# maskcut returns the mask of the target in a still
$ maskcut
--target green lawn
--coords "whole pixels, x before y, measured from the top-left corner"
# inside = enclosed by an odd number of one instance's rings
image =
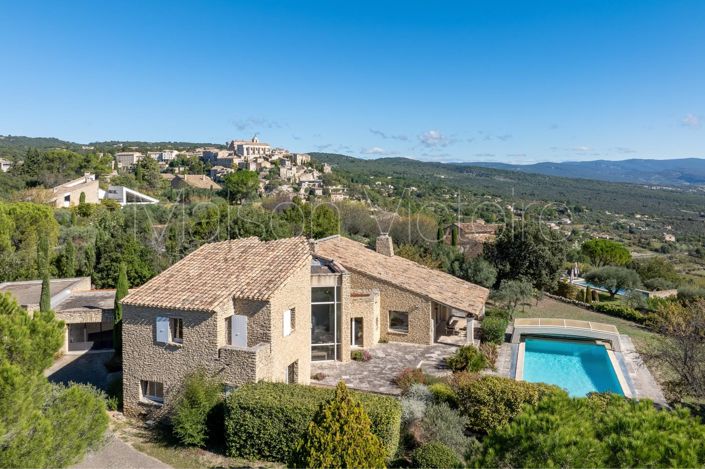
[[[617,327],[618,331],[622,334],[630,336],[638,352],[643,353],[648,351],[654,343],[657,338],[657,334],[635,323],[596,312],[584,309],[580,307],[570,304],[561,302],[550,298],[544,298],[539,302],[537,306],[527,306],[523,312],[520,307],[515,314],[515,318],[557,318],[583,320],[611,324]]]

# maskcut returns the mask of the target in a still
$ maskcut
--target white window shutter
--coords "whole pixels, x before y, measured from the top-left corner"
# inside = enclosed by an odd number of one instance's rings
[[[291,310],[285,310],[283,316],[283,335],[288,337],[291,333]]]
[[[169,340],[169,318],[163,317],[156,317],[156,341],[162,343],[167,343]]]

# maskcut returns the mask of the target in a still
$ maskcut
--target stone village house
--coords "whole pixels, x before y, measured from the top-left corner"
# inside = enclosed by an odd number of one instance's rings
[[[349,239],[335,236],[312,242],[300,237],[265,242],[253,237],[204,245],[123,299],[123,366],[124,410],[128,415],[139,415],[167,402],[170,394],[176,391],[185,375],[198,368],[206,369],[226,385],[233,386],[263,380],[309,384],[311,361],[349,361],[352,349],[370,347],[382,340],[432,345],[446,330],[452,318],[480,319],[483,315],[489,290],[394,255],[392,239],[383,235],[377,239],[377,252]],[[468,341],[472,341],[472,327],[467,327]]]

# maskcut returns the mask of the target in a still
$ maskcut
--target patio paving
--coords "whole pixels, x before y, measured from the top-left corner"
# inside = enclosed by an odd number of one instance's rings
[[[311,380],[312,385],[335,386],[341,379],[350,387],[355,389],[380,393],[396,395],[400,394],[400,390],[392,381],[403,369],[420,367],[427,373],[440,376],[450,374],[450,370],[445,367],[444,359],[455,351],[459,346],[446,344],[423,345],[395,343],[379,344],[368,350],[372,356],[371,360],[367,362],[352,361],[347,363],[335,362],[313,362],[311,368],[312,376],[319,372],[325,374],[325,379],[319,381]]]

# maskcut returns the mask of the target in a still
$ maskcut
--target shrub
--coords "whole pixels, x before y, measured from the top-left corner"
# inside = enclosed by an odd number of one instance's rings
[[[512,316],[511,311],[504,308],[495,307],[487,309],[485,314],[485,318],[501,318],[510,321]]]
[[[365,362],[369,361],[372,357],[369,351],[365,350],[355,350],[351,352],[351,358],[352,360]]]
[[[114,379],[107,385],[106,395],[106,402],[108,410],[114,411],[121,410],[123,403],[123,380],[119,377]]]
[[[205,371],[200,370],[190,374],[185,378],[173,408],[171,418],[173,433],[182,444],[189,446],[204,446],[209,433],[207,423],[209,415],[221,399],[221,387],[218,382],[209,377]]]
[[[43,449],[46,453],[46,458],[43,465],[47,467],[62,467],[75,463],[80,456],[84,454],[87,449],[97,445],[102,440],[102,436],[108,426],[108,417],[106,413],[106,406],[103,393],[90,385],[72,384],[71,386],[57,385],[52,385],[52,391],[44,411],[44,417],[48,419],[52,427],[51,436],[47,441]]]
[[[500,317],[485,317],[481,324],[482,341],[495,344],[500,344],[504,342],[506,330],[509,322],[505,319]]]
[[[560,281],[555,290],[555,294],[564,298],[573,300],[577,299],[577,296],[580,291],[580,289],[574,285],[571,284],[565,281]]]
[[[395,384],[401,388],[403,395],[407,392],[413,384],[422,384],[426,383],[426,376],[424,372],[419,368],[405,368],[402,372],[393,379],[394,384]]]
[[[566,394],[557,387],[544,384],[531,383],[494,376],[481,376],[464,373],[454,378],[454,387],[458,397],[458,404],[461,414],[468,418],[468,427],[477,432],[486,432],[505,424],[518,415],[524,404],[535,405],[539,400],[550,394]]]
[[[296,445],[321,404],[333,396],[334,390],[291,384],[261,382],[242,386],[228,396],[226,403],[226,417],[225,426],[226,448],[228,455],[261,460],[288,462]],[[401,406],[398,400],[391,397],[351,391],[351,395],[361,403],[372,423],[372,432],[380,438],[386,450],[388,458],[396,453],[399,441],[401,418]]]
[[[420,438],[424,444],[433,441],[437,441],[452,449],[458,457],[462,458],[469,447],[469,438],[465,436],[465,429],[467,425],[467,419],[455,411],[445,404],[432,404],[427,407],[425,414],[420,423]]]
[[[427,387],[433,396],[433,401],[436,403],[444,403],[448,405],[453,408],[457,408],[457,396],[455,392],[451,386],[445,383],[436,383]]]
[[[427,403],[431,403],[434,397],[428,387],[422,384],[413,384],[405,395],[406,398],[419,400]]]
[[[441,443],[437,442],[431,442],[416,449],[412,454],[412,467],[425,469],[452,468],[458,468],[462,467],[462,463],[456,455],[454,451]]]
[[[292,458],[291,465],[295,467],[347,468],[345,467],[377,468],[385,466],[386,452],[378,437],[372,433],[370,420],[360,403],[352,397],[343,381],[338,384],[333,398],[322,404],[310,423]]]
[[[494,367],[498,356],[499,347],[497,344],[489,343],[481,343],[479,347],[480,352],[484,355],[487,360],[489,367]]]
[[[595,311],[612,316],[628,320],[642,324],[646,322],[647,316],[640,312],[626,305],[619,303],[596,303],[593,307]]]
[[[613,395],[592,395],[588,398],[572,399],[564,395],[556,395],[542,401],[535,407],[529,408],[508,425],[496,428],[484,440],[480,457],[471,462],[478,467],[702,467],[705,463],[705,426],[683,409],[673,411],[657,410],[650,401],[634,401]]]
[[[705,288],[698,287],[694,286],[685,286],[678,289],[678,299],[685,301],[690,301],[702,298],[705,298]]]
[[[316,380],[317,381],[321,381],[326,378],[326,374],[322,372],[318,372],[313,375],[312,374],[312,379]]]
[[[413,422],[421,419],[425,414],[427,406],[426,401],[404,397],[400,400],[402,409],[401,418],[402,425],[406,426]]]
[[[457,350],[454,354],[446,358],[446,363],[449,368],[454,371],[464,371],[477,372],[489,366],[489,362],[483,353],[473,346],[463,346]]]

